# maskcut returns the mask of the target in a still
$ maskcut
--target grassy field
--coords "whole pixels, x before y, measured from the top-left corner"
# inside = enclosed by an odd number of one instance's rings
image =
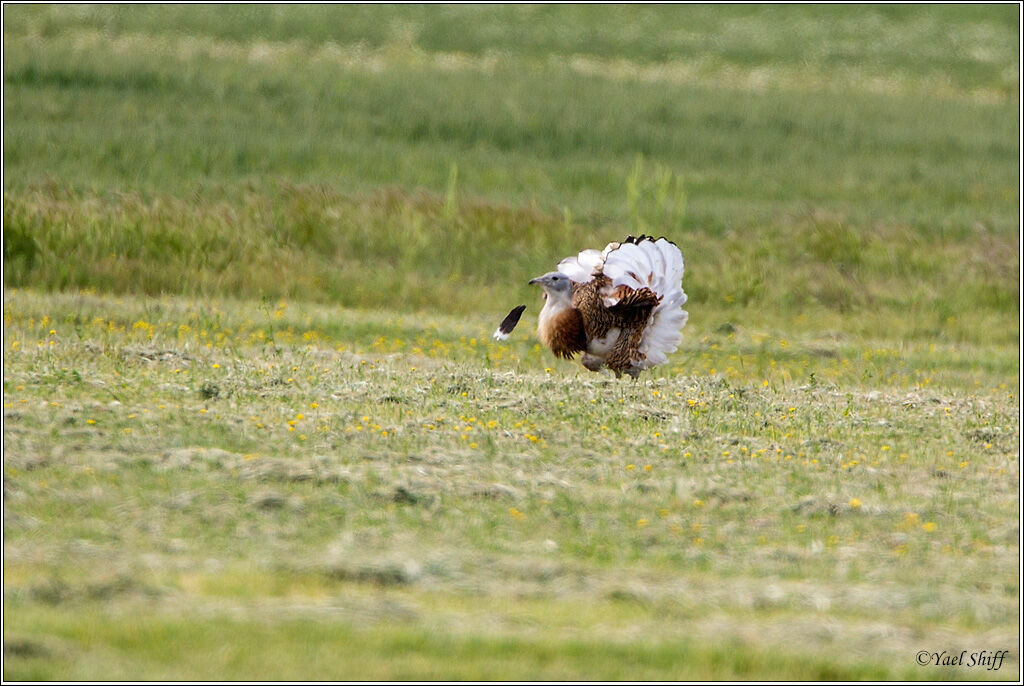
[[[4,679],[1015,679],[1019,677],[1019,8],[947,6],[370,7],[4,6]],[[592,374],[539,348],[530,328],[541,301],[526,283],[569,254],[639,231],[669,235],[684,250],[690,318],[680,352],[635,383]],[[919,666],[918,652],[1010,651],[1002,668]],[[527,320],[506,345],[488,338],[505,311],[528,302]]]

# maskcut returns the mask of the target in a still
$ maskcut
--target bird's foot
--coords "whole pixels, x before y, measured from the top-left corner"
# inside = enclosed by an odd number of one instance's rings
[[[638,378],[643,369],[637,366],[630,366],[626,367],[608,367],[615,374],[616,378],[621,378],[622,374],[624,373],[631,377],[634,381]]]

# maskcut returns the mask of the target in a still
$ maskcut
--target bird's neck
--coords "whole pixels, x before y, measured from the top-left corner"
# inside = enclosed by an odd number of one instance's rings
[[[542,335],[542,339],[555,323],[556,319],[572,306],[571,298],[568,293],[545,291],[545,303],[538,316],[538,328]]]
[[[566,291],[555,291],[545,290],[544,296],[545,298],[545,303],[542,311],[542,315],[546,310],[549,315],[556,314],[567,308],[572,307],[572,301],[571,294]]]

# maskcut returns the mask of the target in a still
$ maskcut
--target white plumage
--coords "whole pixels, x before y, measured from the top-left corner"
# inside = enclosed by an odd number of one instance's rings
[[[558,269],[575,281],[582,283],[589,282],[597,272],[611,279],[611,285],[600,289],[604,307],[613,307],[622,299],[617,287],[624,286],[634,291],[647,287],[659,297],[660,301],[653,309],[638,347],[640,354],[633,362],[638,368],[645,369],[667,362],[667,355],[675,352],[682,341],[681,331],[688,319],[688,312],[681,309],[688,299],[681,284],[684,273],[684,260],[680,249],[673,243],[663,237],[656,240],[642,237],[635,242],[611,243],[601,252],[594,250],[583,251],[575,258],[568,258],[561,262]],[[563,270],[561,265],[565,265],[572,271]],[[580,278],[589,266],[589,273]]]

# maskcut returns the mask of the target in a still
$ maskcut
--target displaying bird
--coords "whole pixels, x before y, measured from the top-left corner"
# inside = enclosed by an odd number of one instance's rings
[[[593,372],[606,366],[619,376],[624,372],[635,378],[644,370],[666,362],[668,354],[675,351],[682,340],[681,330],[689,315],[681,308],[687,298],[680,285],[684,271],[683,257],[678,247],[667,239],[642,235],[607,244],[603,251],[589,249],[562,260],[557,270],[531,280],[543,288],[545,303],[538,317],[538,337],[558,357],[570,359],[580,352],[582,365]],[[525,306],[513,308],[493,336],[500,340],[506,339],[517,324]]]

